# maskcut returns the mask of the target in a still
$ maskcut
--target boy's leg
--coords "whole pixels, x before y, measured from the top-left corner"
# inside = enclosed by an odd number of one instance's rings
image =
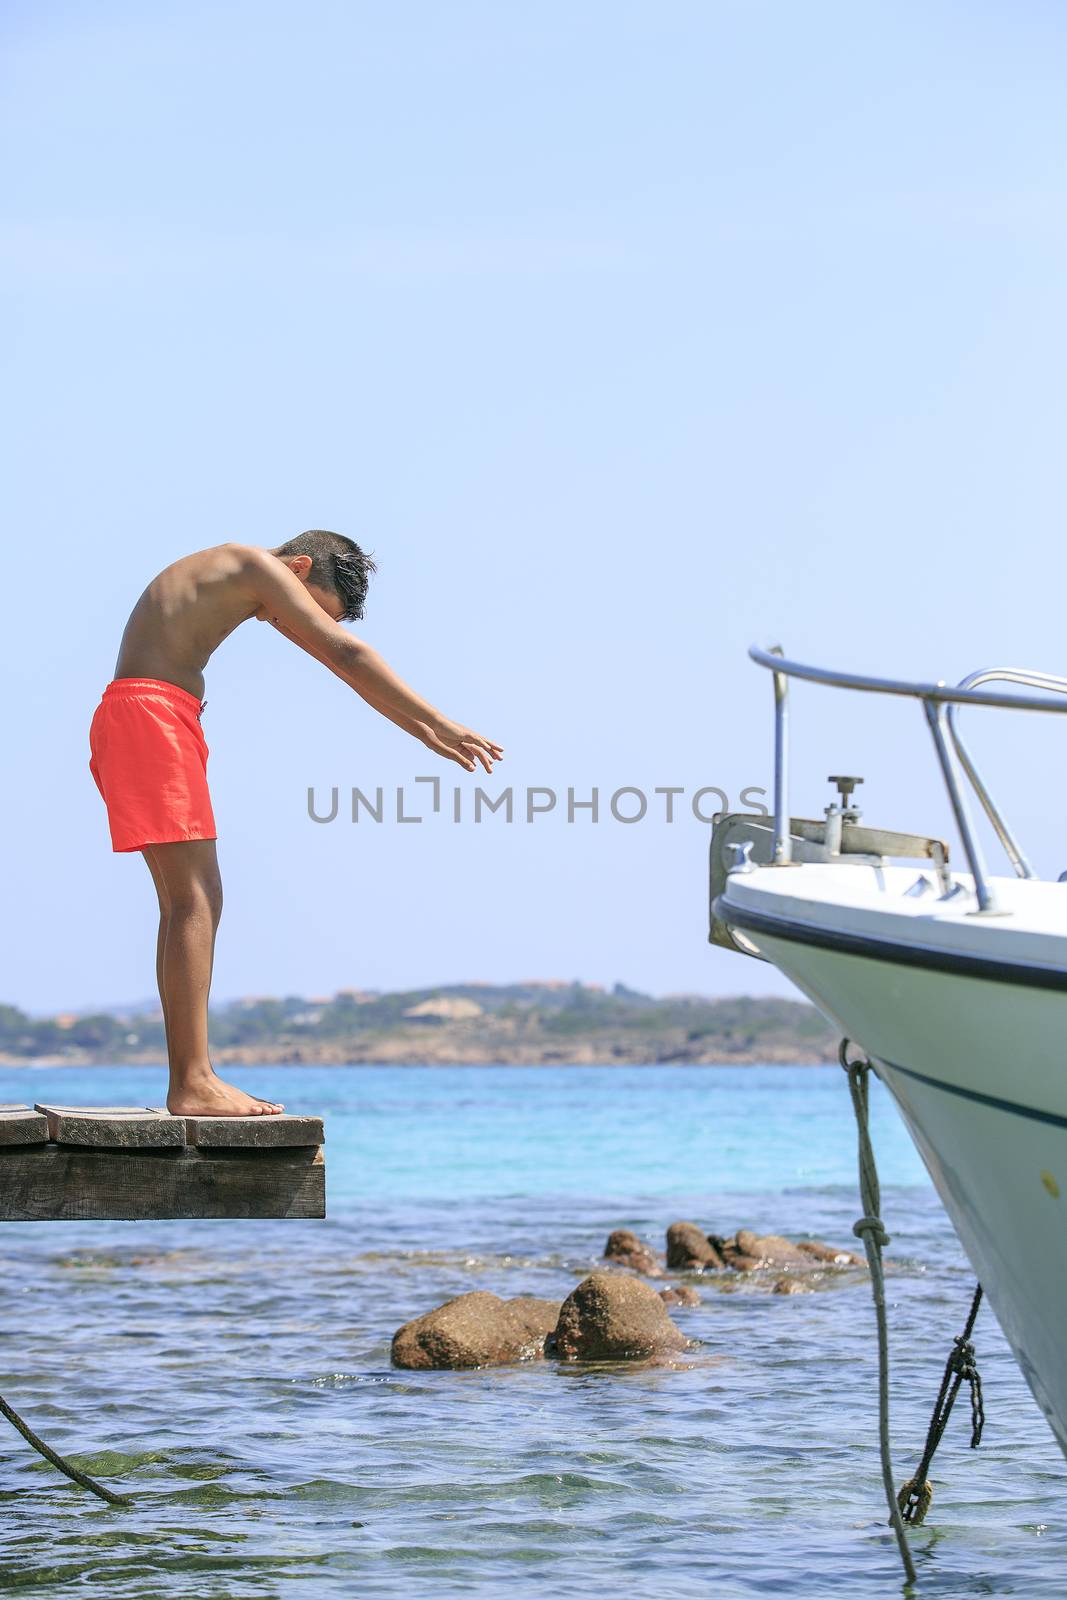
[[[249,1115],[277,1113],[281,1106],[254,1098],[218,1078],[210,1062],[208,1043],[208,1006],[215,938],[222,907],[222,890],[214,840],[196,840],[148,846],[144,852],[160,893],[161,936],[158,948],[161,1001],[164,1011],[170,1069],[167,1105],[172,1114]]]
[[[156,959],[156,973],[157,985],[163,1017],[169,1060],[170,1052],[169,1026],[167,1016],[167,1006],[163,968],[163,962],[170,908],[169,894],[162,876],[153,861],[151,847],[144,849],[143,854],[152,876],[158,899],[160,916],[157,938]]]

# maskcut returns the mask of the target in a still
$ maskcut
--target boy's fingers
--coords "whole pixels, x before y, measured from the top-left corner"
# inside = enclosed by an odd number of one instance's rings
[[[461,765],[467,770],[471,770],[468,757],[464,751],[451,748],[438,739],[433,735],[428,733],[424,740],[428,747],[440,755]]]
[[[486,772],[491,774],[492,770],[492,759],[490,753],[480,743],[473,746],[473,755],[482,766]],[[473,770],[473,766],[469,770]]]

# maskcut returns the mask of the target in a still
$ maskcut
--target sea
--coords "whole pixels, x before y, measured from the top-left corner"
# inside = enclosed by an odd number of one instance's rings
[[[691,1219],[722,1235],[743,1227],[856,1246],[856,1138],[846,1081],[839,1067],[671,1067],[246,1067],[234,1076],[249,1088],[326,1119],[327,1220],[302,1222],[8,1223],[1,1230],[0,1393],[55,1447],[134,1501],[110,1508],[57,1474],[0,1418],[0,1589],[28,1595],[93,1595],[115,1600],[310,1600],[314,1597],[688,1597],[839,1596],[857,1600],[907,1593],[886,1517],[877,1450],[877,1362],[869,1283],[863,1271],[824,1274],[810,1293],[782,1295],[762,1275],[694,1277],[702,1303],[671,1312],[693,1344],[677,1367],[525,1365],[481,1371],[404,1372],[390,1366],[390,1337],[407,1320],[469,1289],[563,1298],[598,1262],[609,1231],[627,1226],[660,1247],[670,1222]],[[910,1540],[924,1596],[1067,1595],[1067,1467],[985,1306],[975,1332],[988,1422],[975,1451],[964,1392],[934,1463],[932,1510]],[[898,1482],[917,1466],[946,1356],[970,1304],[974,1279],[918,1158],[883,1090],[873,1085],[872,1120],[888,1233],[893,1449]],[[159,1104],[158,1069],[0,1068],[0,1102]]]

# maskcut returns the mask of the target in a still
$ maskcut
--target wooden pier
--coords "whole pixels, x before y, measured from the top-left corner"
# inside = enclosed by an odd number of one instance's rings
[[[311,1219],[325,1217],[325,1175],[322,1119],[284,1114],[244,1118],[201,1118],[174,1116],[158,1108],[0,1105],[0,1220],[137,1220],[237,1218]]]

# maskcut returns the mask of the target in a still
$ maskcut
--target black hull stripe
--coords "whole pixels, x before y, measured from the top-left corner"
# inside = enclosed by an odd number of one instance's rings
[[[1067,992],[1067,970],[1006,961],[823,928],[783,916],[729,905],[723,896],[718,896],[713,907],[715,917],[729,926],[757,934],[761,933],[791,942],[898,965],[925,968],[983,980]]]
[[[1053,1126],[1067,1128],[1067,1116],[1027,1106],[979,1091],[943,1081],[918,1071],[878,1057],[879,1061],[891,1072],[899,1073],[942,1091],[997,1110]]]

